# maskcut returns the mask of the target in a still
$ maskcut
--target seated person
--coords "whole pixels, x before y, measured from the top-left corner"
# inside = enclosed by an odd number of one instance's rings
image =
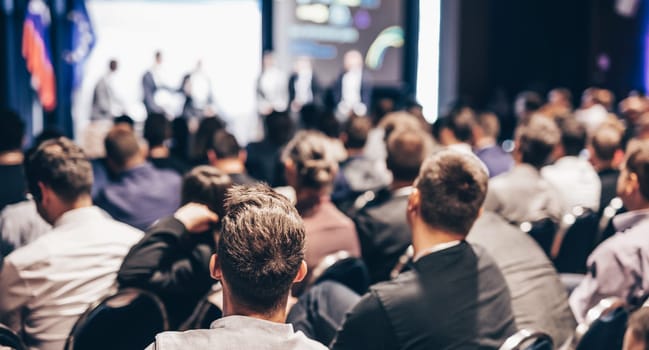
[[[642,307],[632,314],[628,322],[627,329],[625,333],[623,346],[622,350],[646,350],[649,346],[649,307]]]
[[[587,261],[588,272],[585,278],[570,296],[570,305],[578,321],[582,321],[588,310],[604,298],[613,296],[621,298],[631,305],[640,304],[649,293],[649,237],[646,233],[649,229],[649,145],[648,141],[641,141],[629,150],[627,157],[623,165],[618,179],[617,192],[628,212],[615,216],[612,221],[618,233],[603,242],[592,252]]]
[[[152,291],[161,298],[167,309],[171,327],[176,328],[188,318],[199,302],[209,291],[214,282],[209,276],[209,259],[214,248],[215,222],[224,215],[223,203],[227,189],[231,186],[231,179],[217,169],[210,166],[199,166],[190,171],[184,178],[182,189],[182,207],[176,211],[174,215],[159,220],[148,229],[144,238],[134,246],[124,260],[117,276],[120,287],[137,287]]]
[[[250,176],[273,187],[285,186],[286,182],[284,176],[284,167],[280,159],[282,148],[289,142],[293,135],[295,126],[292,120],[288,114],[284,112],[273,112],[264,119],[265,135],[262,141],[250,143],[246,146],[247,156],[245,166]]]
[[[514,163],[511,155],[504,151],[502,147],[497,142],[500,131],[500,123],[497,116],[493,113],[481,113],[478,117],[473,129],[474,151],[475,153],[487,167],[489,171],[489,176],[492,177],[499,175],[508,171],[513,167]]]
[[[150,114],[147,118],[144,124],[144,128],[143,135],[148,144],[148,160],[157,168],[173,170],[182,175],[188,170],[186,164],[172,155],[170,149],[165,143],[171,136],[171,124],[164,114]]]
[[[115,277],[121,263],[131,246],[142,237],[142,232],[127,225],[114,221],[104,212],[93,205],[90,193],[92,182],[91,165],[80,148],[65,137],[45,142],[26,161],[26,173],[29,189],[33,195],[39,214],[54,228],[33,242],[12,252],[5,260],[0,276],[0,322],[5,323],[9,320],[15,330],[23,333],[26,344],[31,348],[50,350],[61,350],[74,324],[90,305],[109,293],[115,285]]]
[[[480,212],[487,190],[488,174],[478,158],[463,151],[444,150],[424,161],[409,199],[406,214],[411,228],[414,251],[414,269],[401,274],[394,280],[374,285],[347,316],[332,345],[333,349],[498,349],[516,330],[509,291],[498,267],[484,249],[469,244],[464,240]]]
[[[7,110],[0,110],[0,183],[3,183],[0,187],[0,210],[2,210],[6,205],[16,203],[25,199],[26,191],[23,164],[24,156],[21,148],[23,140],[25,125],[18,115],[14,112]]]
[[[439,140],[442,145],[450,148],[469,153],[473,153],[472,147],[473,139],[473,130],[477,122],[474,111],[471,109],[466,107],[452,113],[448,116],[438,121],[439,133]]]
[[[554,163],[541,169],[542,177],[557,189],[563,210],[568,213],[573,207],[580,206],[589,208],[596,212],[598,211],[601,191],[601,182],[594,168],[586,159],[579,157],[581,151],[585,148],[587,135],[586,127],[573,118],[569,117],[556,120],[561,132],[560,142],[555,147],[553,155]]]
[[[588,149],[590,156],[589,160],[598,175],[601,182],[601,193],[599,202],[600,214],[609,204],[612,199],[616,197],[617,182],[619,174],[619,161],[623,156],[623,152],[621,147],[622,139],[622,133],[614,127],[609,125],[604,125],[597,128],[592,136],[588,145]]]
[[[353,256],[360,256],[360,248],[355,228],[353,222],[336,208],[330,201],[330,195],[337,166],[337,162],[331,153],[331,147],[329,139],[323,134],[313,131],[304,131],[298,133],[286,147],[282,157],[286,171],[286,178],[289,185],[295,189],[297,201],[296,207],[303,219],[306,230],[307,240],[305,259],[310,270],[316,267],[325,256],[343,250],[347,251]]]
[[[256,183],[256,180],[247,175],[245,166],[246,156],[246,151],[240,147],[235,137],[224,129],[220,129],[215,132],[209,143],[206,153],[209,164],[231,177],[233,184],[242,185],[248,185]]]
[[[422,162],[432,151],[432,141],[428,135],[420,131],[405,129],[392,132],[387,143],[387,167],[392,173],[393,180],[389,189],[378,193],[374,200],[370,201],[353,215],[361,246],[361,254],[368,268],[372,283],[389,280],[391,271],[397,263],[399,258],[406,250],[411,243],[411,233],[404,213],[407,206],[408,198],[412,191],[412,184],[418,174]]]
[[[32,198],[30,199],[6,206],[0,213],[0,261],[6,256],[14,250],[26,245],[32,242],[45,233],[51,231],[51,226],[41,218],[37,211],[36,205]]]
[[[100,190],[95,199],[97,205],[108,212],[115,219],[141,229],[145,229],[157,219],[172,214],[178,207],[180,203],[180,197],[181,177],[174,171],[155,168],[152,164],[147,162],[136,137],[131,131],[120,128],[115,128],[106,135],[105,144],[108,165],[116,176],[115,180],[109,182]]]
[[[560,138],[560,132],[553,121],[543,116],[538,115],[531,118],[529,122],[518,127],[515,133],[515,147],[513,154],[515,165],[511,170],[491,179],[484,205],[485,210],[494,212],[509,222],[517,225],[526,221],[534,221],[549,218],[558,223],[563,215],[561,203],[556,189],[540,176],[540,169],[548,161],[553,150]]]
[[[223,287],[223,311],[224,317],[213,322],[210,330],[194,330],[183,332],[166,332],[157,335],[155,341],[146,350],[165,349],[253,349],[257,348],[272,349],[312,349],[325,350],[324,346],[307,338],[300,332],[294,332],[292,325],[285,323],[287,303],[292,283],[301,281],[306,275],[307,269],[304,260],[305,228],[294,206],[285,198],[264,185],[256,185],[250,187],[236,186],[229,191],[226,201],[226,213],[221,219],[222,228],[216,250],[210,261],[210,271],[213,278],[220,281]]]

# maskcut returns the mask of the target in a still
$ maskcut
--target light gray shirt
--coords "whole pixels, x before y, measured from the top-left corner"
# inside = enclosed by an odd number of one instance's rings
[[[131,247],[142,238],[143,232],[114,220],[98,207],[85,207],[66,212],[53,224],[53,229],[33,242],[15,251],[6,257],[0,277],[0,322],[8,322],[16,330],[23,328],[27,345],[33,348],[44,350],[62,350],[71,329],[79,317],[91,304],[109,293],[115,285],[116,274],[125,256]],[[22,320],[16,315],[22,315]]]
[[[585,159],[573,156],[566,156],[557,160],[554,164],[542,168],[541,173],[544,179],[550,183],[558,190],[564,212],[569,212],[574,206],[581,206],[589,208],[596,212],[599,208],[599,204],[601,191],[601,180],[591,164]]]
[[[235,315],[222,318],[213,322],[209,330],[192,330],[184,332],[165,332],[157,335],[154,343],[144,350],[205,349],[229,349],[282,350],[323,350],[327,348],[323,345],[306,337],[303,333],[294,331],[291,324],[283,324],[255,318]]]

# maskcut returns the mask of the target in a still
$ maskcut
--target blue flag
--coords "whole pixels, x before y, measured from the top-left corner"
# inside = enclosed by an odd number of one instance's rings
[[[64,57],[66,61],[73,66],[73,83],[72,88],[74,92],[81,84],[83,76],[83,70],[85,62],[95,44],[96,39],[85,4],[85,0],[74,0],[72,8],[68,15],[68,20],[72,22],[71,33],[71,47]]]

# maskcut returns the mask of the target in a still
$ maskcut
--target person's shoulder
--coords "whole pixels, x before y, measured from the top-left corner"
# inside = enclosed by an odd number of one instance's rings
[[[294,349],[315,350],[323,350],[328,348],[320,343],[307,337],[300,330],[294,333],[293,341],[295,345]]]
[[[207,348],[211,346],[211,342],[213,339],[213,331],[206,329],[200,329],[198,330],[191,330],[182,332],[176,331],[169,331],[157,334],[155,338],[153,349],[160,350],[168,350],[194,348]]]
[[[35,266],[41,266],[49,261],[49,257],[51,253],[50,247],[54,244],[56,244],[56,229],[51,229],[31,243],[19,248],[18,248],[5,257],[5,264],[9,262],[16,267],[17,270],[28,270]]]

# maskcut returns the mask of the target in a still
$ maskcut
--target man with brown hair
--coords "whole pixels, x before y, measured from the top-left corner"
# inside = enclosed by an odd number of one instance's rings
[[[322,345],[305,337],[302,333],[293,331],[293,326],[285,323],[287,303],[291,286],[306,277],[307,269],[304,259],[305,230],[304,225],[296,209],[288,200],[265,185],[258,185],[249,187],[235,186],[229,191],[226,201],[226,214],[221,220],[222,227],[216,251],[210,262],[210,271],[213,278],[220,281],[223,287],[223,317],[214,322],[209,330],[194,330],[181,333],[167,332],[157,335],[155,342],[146,349],[251,349],[255,348],[274,349],[326,349]]]
[[[617,180],[619,175],[618,165],[623,156],[622,143],[622,132],[610,125],[601,125],[593,134],[587,147],[590,155],[589,160],[598,175],[601,182],[600,209],[600,214],[606,208],[611,200],[616,197]]]
[[[509,292],[501,272],[485,251],[466,242],[465,238],[479,214],[487,191],[488,176],[477,157],[460,151],[444,150],[434,155],[423,163],[409,198],[406,213],[411,228],[414,253],[414,270],[403,273],[394,280],[374,285],[348,315],[333,345],[332,349],[498,349],[505,339],[516,331]]]
[[[649,307],[645,306],[634,312],[630,317],[624,339],[623,350],[645,350],[649,349]]]

